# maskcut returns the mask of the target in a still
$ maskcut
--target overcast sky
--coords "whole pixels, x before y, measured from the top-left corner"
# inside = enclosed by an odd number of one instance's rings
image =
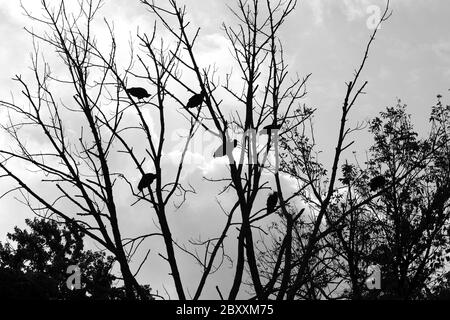
[[[370,119],[385,107],[396,103],[397,97],[406,103],[416,125],[421,132],[426,132],[430,108],[435,102],[437,93],[446,94],[450,86],[450,2],[446,0],[393,0],[391,6],[393,14],[389,21],[382,26],[370,54],[368,64],[361,78],[368,81],[367,92],[350,116],[351,124]],[[323,151],[322,160],[327,163],[335,142],[340,109],[345,91],[345,82],[351,79],[353,71],[361,60],[370,32],[370,20],[375,5],[383,8],[384,1],[370,0],[303,0],[298,3],[296,10],[288,19],[281,34],[287,60],[292,74],[298,73],[301,77],[312,72],[308,87],[308,95],[303,102],[318,109],[315,118],[317,141]],[[0,1],[0,35],[2,42],[0,53],[0,95],[4,101],[20,93],[11,79],[15,74],[29,74],[31,45],[30,38],[23,28],[31,24],[23,15],[18,1]],[[219,230],[220,213],[217,206],[211,198],[211,186],[201,181],[201,176],[220,176],[222,165],[202,158],[197,164],[189,167],[187,179],[196,185],[198,195],[194,202],[187,203],[180,212],[172,212],[170,218],[174,226],[173,233],[178,240],[205,234],[198,227],[206,228],[211,235]],[[221,27],[223,21],[232,22],[231,16],[225,4],[233,6],[233,1],[213,0],[186,0],[187,12],[193,26],[202,27],[196,51],[203,65],[215,62],[221,71],[226,72],[232,63],[226,39]],[[99,14],[100,22],[103,16],[114,23],[117,36],[123,42],[122,50],[127,50],[127,38],[136,34],[137,26],[141,32],[151,29],[154,19],[137,0],[107,0]],[[12,194],[0,200],[0,241],[16,225],[23,225],[24,217],[31,217],[30,211],[14,200]],[[171,280],[167,274],[167,266],[157,255],[158,251],[154,249],[142,273],[142,279],[161,292],[163,284],[175,297]],[[140,207],[131,212],[126,212],[121,219],[125,233],[150,232],[151,218]],[[190,259],[180,254],[180,264],[187,267],[181,270],[184,282],[194,285],[198,278],[197,269],[186,262]],[[354,150],[361,154],[370,146],[370,138],[363,134],[354,146]],[[22,0],[23,4],[35,13],[39,12],[39,0]],[[126,209],[133,200],[129,197],[124,196],[117,201]],[[216,299],[214,287],[216,283],[212,281],[207,289],[207,294]],[[0,142],[7,143],[0,132]],[[100,23],[98,33],[102,35],[103,30]],[[228,275],[217,275],[218,280]],[[6,190],[8,186],[2,186],[2,191]]]

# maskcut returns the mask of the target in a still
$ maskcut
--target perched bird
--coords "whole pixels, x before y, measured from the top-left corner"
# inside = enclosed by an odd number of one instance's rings
[[[269,214],[275,211],[275,208],[278,202],[278,194],[276,191],[274,192],[268,196],[266,204],[267,208],[267,214]]]
[[[202,93],[195,94],[189,99],[187,104],[186,107],[188,109],[197,107],[201,105],[206,95],[204,91],[200,92]]]
[[[141,192],[144,188],[149,187],[156,177],[156,174],[152,173],[147,173],[143,175],[138,185],[138,190]]]
[[[385,185],[386,181],[385,177],[381,175],[375,177],[370,180],[369,185],[371,191],[376,191],[376,190],[381,188]]]
[[[228,142],[225,144],[223,144],[214,152],[213,157],[216,158],[222,157],[227,155],[229,153],[227,152],[232,152],[236,146],[237,146],[238,142],[235,138],[232,142]]]
[[[137,99],[141,99],[150,97],[151,96],[144,88],[138,87],[134,87],[126,89],[126,92],[132,96],[136,97]]]
[[[262,134],[269,134],[269,132],[277,130],[280,130],[281,128],[281,124],[277,124],[273,123],[273,124],[268,125],[262,128],[264,129],[259,133]]]

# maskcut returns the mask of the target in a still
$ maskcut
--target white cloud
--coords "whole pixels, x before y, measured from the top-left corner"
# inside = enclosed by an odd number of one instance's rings
[[[440,41],[432,45],[432,49],[436,56],[442,60],[448,63],[450,62],[450,41],[448,41],[440,40]]]
[[[315,23],[318,25],[323,24],[324,18],[324,5],[323,0],[312,0],[308,1],[308,3],[310,6],[311,7],[314,18]]]
[[[348,20],[348,21],[352,21],[367,16],[367,9],[371,4],[372,6],[372,1],[366,0],[344,0],[342,3],[343,7],[342,8]]]
[[[348,61],[359,61],[361,52],[359,46],[350,53],[341,49],[351,47],[345,27],[346,21],[358,21],[363,27],[368,5],[379,5],[383,7],[384,0],[308,0],[304,3],[312,10],[305,10],[317,25],[340,22],[333,32],[316,33],[317,29],[307,24],[305,29],[315,36],[307,42],[297,28],[300,23],[295,12],[290,20],[293,25],[285,31],[292,34],[292,49],[287,54],[298,54],[290,66],[297,64],[319,76],[319,82],[309,82],[311,104],[319,108],[318,134],[324,150],[328,150],[335,130],[334,125],[342,92],[344,76],[328,66],[334,63],[341,66]],[[381,32],[374,52],[370,59],[372,65],[383,66],[372,68],[382,81],[370,82],[369,99],[374,106],[380,106],[384,101],[373,99],[372,92],[378,91],[391,97],[414,86],[408,86],[407,77],[427,86],[443,86],[435,81],[427,81],[413,66],[421,65],[425,71],[428,63],[436,59],[441,66],[441,59],[448,62],[450,49],[446,32],[449,28],[441,27],[439,35],[434,35],[425,28],[422,35],[410,30],[416,26],[417,11],[400,10],[396,7],[389,33]],[[184,167],[198,192],[195,196],[190,194],[186,205],[180,211],[167,213],[177,239],[198,234],[213,233],[213,228],[222,226],[217,220],[221,213],[214,201],[222,186],[204,182],[203,176],[218,178],[227,176],[226,158],[213,160],[210,156],[219,143],[211,140],[198,142],[203,145],[189,150],[188,154],[194,164]],[[235,63],[228,52],[229,43],[218,27],[227,12],[223,1],[194,1],[188,0],[187,5],[188,13],[195,8],[195,19],[190,26],[208,25],[208,33],[202,28],[195,51],[202,67],[215,62],[221,76]],[[28,72],[30,37],[23,32],[22,27],[31,23],[23,15],[16,1],[4,1],[0,10],[0,32],[8,36],[0,56],[2,66],[1,93],[7,95],[12,87],[11,77],[16,73]],[[134,36],[138,25],[141,32],[150,30],[154,19],[140,4],[133,5],[130,1],[115,0],[106,2],[99,16],[100,20],[95,29],[102,47],[108,45],[107,39],[103,38],[104,32],[103,15],[114,21],[119,48],[118,62],[125,66],[127,61],[129,35]],[[125,234],[148,233],[154,217],[143,204],[130,209],[129,204],[134,201],[126,186],[117,190],[120,195],[117,200],[121,207],[121,221]],[[176,297],[171,278],[167,274],[167,264],[156,255],[163,251],[162,246],[151,242],[153,258],[144,267],[143,278],[161,291],[162,284]],[[29,211],[14,200],[11,194],[1,199],[0,238],[15,225],[21,223]],[[445,1],[395,0],[393,7],[402,4],[410,6],[417,3],[433,5],[437,4],[443,8],[436,13],[427,7],[422,14],[430,21],[445,24]],[[113,158],[114,165],[132,179],[140,179],[136,169],[121,157]],[[164,174],[170,175],[180,154],[179,148],[174,147],[165,155]],[[432,53],[429,46],[427,52],[419,51],[415,43],[427,41],[431,36],[442,37],[442,41],[436,41]],[[192,276],[191,264],[181,260],[185,281],[195,286],[197,278]],[[151,126],[152,134],[158,134],[158,119],[151,110],[144,114]],[[184,118],[170,115],[169,128],[187,127]],[[216,96],[224,100],[222,107],[228,111],[237,103],[218,90]],[[74,139],[79,135],[77,119],[72,119],[68,131]],[[296,189],[296,181],[283,175],[283,185],[286,190]],[[40,1],[24,0],[25,5],[33,8],[34,13],[39,13]],[[234,200],[235,194],[231,192],[225,195],[226,207]],[[179,106],[167,103],[168,110],[177,116],[176,110]],[[213,15],[211,11],[212,7],[223,8],[226,12]],[[190,86],[192,76],[186,72],[182,77]],[[375,63],[383,52],[388,56],[379,65]],[[365,34],[368,30],[355,28],[355,35]],[[397,81],[398,85],[390,87],[385,84],[388,80]],[[444,66],[438,72],[446,72],[450,77],[450,70]],[[261,194],[260,206],[264,206],[265,194]],[[215,287],[211,287],[211,297],[216,297]],[[18,166],[19,175],[25,174],[24,168]],[[5,191],[12,186],[5,183],[1,190]],[[273,188],[273,178],[268,174],[267,178]],[[299,4],[298,9],[299,15],[305,9]],[[180,97],[188,93],[184,90],[180,90]],[[235,77],[239,80],[240,73],[235,70]],[[419,54],[423,55],[423,60],[417,61]],[[16,99],[20,92],[15,86]],[[168,145],[175,145],[177,141],[170,141]],[[305,204],[300,202],[296,205],[300,208]],[[405,25],[408,33],[402,33]],[[231,248],[235,248],[230,239]],[[303,57],[300,52],[307,52]],[[353,114],[353,119],[359,119]]]

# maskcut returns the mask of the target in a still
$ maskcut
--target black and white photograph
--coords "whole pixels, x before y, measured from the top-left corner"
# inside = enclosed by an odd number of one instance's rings
[[[273,318],[305,301],[427,301],[450,300],[450,1],[442,0],[36,0],[0,1],[0,300],[35,301],[107,302],[111,306],[132,301],[155,306],[169,319],[200,318],[220,319],[229,316]]]

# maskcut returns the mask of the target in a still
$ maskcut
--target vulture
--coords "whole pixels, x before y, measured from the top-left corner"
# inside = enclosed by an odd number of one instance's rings
[[[267,208],[267,214],[269,214],[275,211],[275,208],[278,202],[278,193],[276,192],[274,192],[268,196],[266,204]]]
[[[150,97],[150,95],[146,90],[146,89],[139,87],[134,87],[126,89],[126,92],[132,96],[136,97],[137,99],[141,99]]]
[[[149,187],[156,177],[156,174],[152,173],[147,173],[143,175],[138,185],[138,189],[141,193],[142,192],[144,188]]]
[[[281,128],[281,124],[277,124],[273,123],[273,124],[268,125],[264,127],[263,128],[263,129],[260,134],[268,134],[271,132],[269,131],[276,130],[280,130]]]
[[[189,99],[187,104],[186,107],[188,109],[197,107],[201,105],[206,95],[205,92],[200,92],[202,93],[195,94]]]
[[[235,138],[232,142],[228,142],[223,144],[214,152],[213,157],[216,158],[222,157],[227,155],[229,153],[227,152],[232,152],[236,146],[237,146],[238,142]]]
[[[371,191],[376,191],[377,189],[381,189],[385,184],[386,183],[386,179],[381,175],[375,177],[370,180],[369,185]]]

